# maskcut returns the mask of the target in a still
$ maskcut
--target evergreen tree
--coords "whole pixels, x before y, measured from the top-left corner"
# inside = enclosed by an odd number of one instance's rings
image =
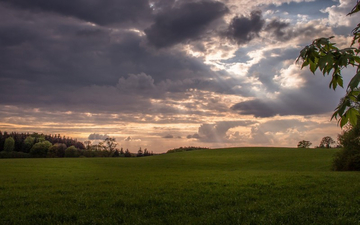
[[[143,156],[143,152],[141,148],[141,146],[139,150],[138,149],[137,157],[142,157]]]
[[[127,149],[125,152],[124,156],[127,157],[131,157],[132,156],[129,150]]]
[[[113,157],[119,157],[120,155],[119,151],[117,148],[112,156]]]

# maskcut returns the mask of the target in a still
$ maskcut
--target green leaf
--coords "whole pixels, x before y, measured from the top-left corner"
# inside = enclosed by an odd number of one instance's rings
[[[314,74],[315,74],[315,70],[316,72],[317,67],[316,63],[312,62],[310,62],[310,71]]]
[[[349,83],[348,88],[352,90],[356,88],[357,87],[358,87],[360,80],[360,72],[358,72],[351,80]]]
[[[343,81],[342,76],[339,76],[337,79],[337,81],[340,87],[341,86],[343,89]]]
[[[341,117],[340,124],[341,129],[343,126],[347,124],[348,120],[349,119],[345,116],[343,117]]]
[[[325,55],[323,58],[322,56],[319,60],[319,64],[318,64],[321,71],[323,71],[327,62],[328,62],[327,59],[327,58]]]
[[[310,64],[309,63],[306,59],[306,61],[304,61],[301,68],[306,67],[306,66]]]
[[[359,111],[353,108],[351,108],[347,111],[346,115],[347,113],[347,118],[349,118],[349,120],[352,125],[356,125],[357,121],[357,118],[359,114]]]
[[[354,56],[354,60],[359,64],[360,64],[360,57],[356,56]]]

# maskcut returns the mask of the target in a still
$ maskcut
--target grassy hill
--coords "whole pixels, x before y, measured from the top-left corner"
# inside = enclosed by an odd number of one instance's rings
[[[201,150],[137,158],[113,158],[5,159],[0,159],[0,224],[183,224],[358,224],[360,217],[360,181],[358,172],[334,172],[330,170],[332,157],[337,150],[331,149],[252,148],[233,148],[229,149]]]

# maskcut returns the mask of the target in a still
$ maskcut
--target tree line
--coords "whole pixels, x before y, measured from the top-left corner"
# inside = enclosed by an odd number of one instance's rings
[[[141,146],[137,153],[132,153],[127,149],[124,151],[122,147],[120,150],[116,148],[117,144],[115,138],[107,138],[101,143],[92,145],[90,141],[85,141],[85,144],[74,139],[57,134],[55,135],[47,135],[35,133],[30,134],[28,133],[18,133],[14,132],[10,133],[0,131],[0,158],[24,158],[31,157],[42,158],[49,157],[47,158],[64,157],[140,157],[154,155],[146,149],[142,150]]]
[[[315,146],[315,148],[331,148],[332,146],[335,142],[330,136],[325,136],[327,137],[323,137],[318,146]],[[302,140],[301,142],[300,140],[297,146],[299,148],[309,148],[312,144],[311,142],[306,140]],[[343,145],[339,144],[334,147],[336,148],[342,148],[342,146]]]
[[[171,149],[166,152],[166,153],[170,153],[181,152],[188,151],[199,150],[208,149],[210,148],[202,147],[189,146],[187,147],[183,147]]]

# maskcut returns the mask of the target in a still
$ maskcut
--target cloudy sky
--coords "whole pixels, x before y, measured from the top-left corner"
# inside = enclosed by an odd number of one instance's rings
[[[119,145],[134,152],[140,147],[156,152],[163,152],[171,148],[190,145],[210,147],[245,146],[296,146],[301,139],[309,140],[317,146],[323,136],[331,136],[335,139],[340,130],[335,121],[330,121],[331,114],[345,90],[328,90],[329,77],[311,74],[307,69],[300,70],[300,66],[294,63],[301,48],[311,43],[314,38],[336,35],[335,42],[340,46],[349,46],[351,39],[350,32],[359,21],[358,14],[351,17],[345,16],[355,4],[353,0],[149,0],[77,0],[67,1],[45,0],[0,0],[0,131],[58,133],[84,141],[89,138],[95,142],[107,136],[115,137]],[[345,77],[351,76],[354,71],[350,69],[342,71]]]

